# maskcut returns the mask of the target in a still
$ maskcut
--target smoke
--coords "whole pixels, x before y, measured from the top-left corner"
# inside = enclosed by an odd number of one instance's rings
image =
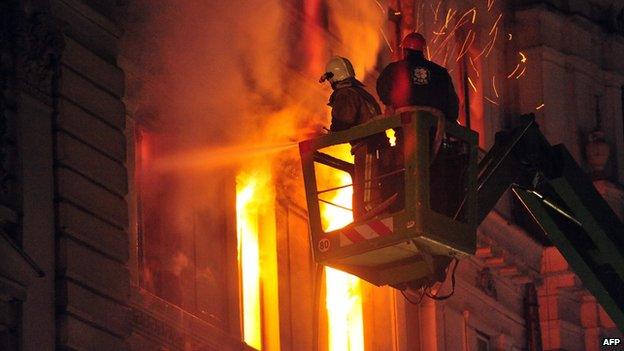
[[[377,67],[377,60],[381,42],[382,31],[384,27],[384,9],[381,4],[373,0],[361,1],[363,0],[329,0],[328,5],[330,13],[330,26],[334,27],[337,34],[340,39],[341,44],[338,50],[352,61],[357,77],[366,80],[366,75],[372,73]]]
[[[175,2],[160,0],[133,2],[124,51],[129,68],[129,105],[132,116],[157,130],[177,135],[180,148],[197,147],[266,141],[281,143],[301,140],[315,123],[327,123],[328,116],[325,104],[329,90],[315,82],[329,53],[342,55],[352,59],[359,78],[375,69],[384,15],[375,1],[329,0],[327,9],[315,9],[328,12],[317,16],[310,21],[292,22],[296,12],[295,6],[279,0],[259,1],[193,1]],[[321,16],[329,19],[329,30],[339,40],[331,42],[326,36],[301,37],[307,33],[322,31]],[[310,67],[309,52],[302,48],[302,41],[311,50],[321,54],[322,62],[313,62],[316,67]]]
[[[136,0],[128,8],[120,63],[126,72],[126,103],[129,115],[141,129],[139,188],[144,242],[144,287],[174,303],[208,311],[213,319],[226,321],[226,284],[223,234],[228,211],[233,211],[233,196],[235,175],[242,172],[251,175],[277,167],[295,178],[299,169],[295,142],[304,139],[321,124],[328,126],[329,110],[326,105],[331,89],[316,82],[330,53],[351,58],[360,80],[375,69],[384,16],[375,1],[329,0],[326,7],[313,6],[298,10],[296,1],[266,0],[231,1],[201,1]],[[303,2],[319,5],[319,1],[307,0]]]
[[[265,128],[261,116],[275,107],[283,97],[281,85],[281,72],[284,65],[284,44],[279,41],[282,24],[282,11],[277,1],[250,1],[240,2],[194,1],[174,2],[158,0],[154,1],[138,1],[135,20],[141,25],[129,27],[135,32],[128,33],[130,54],[141,82],[131,82],[135,88],[132,114],[138,119],[161,130],[177,134],[182,145],[189,146],[219,144],[237,142],[256,135]]]

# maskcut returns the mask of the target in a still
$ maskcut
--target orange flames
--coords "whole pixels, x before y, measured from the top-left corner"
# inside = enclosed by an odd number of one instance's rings
[[[329,351],[346,351],[364,350],[362,299],[362,293],[361,280],[355,276],[327,267],[325,271],[326,279],[326,303],[329,337]],[[328,201],[342,207],[321,203],[321,214],[324,227],[326,231],[336,230],[352,222],[353,218],[352,212],[343,208],[352,208],[352,200],[353,188],[350,186],[333,191]],[[319,168],[317,174],[320,179],[333,187],[347,185],[352,183],[352,179],[347,173],[333,170],[329,168]],[[353,157],[350,153],[350,147],[347,143],[323,150],[328,154],[346,161],[353,162]]]
[[[362,304],[362,293],[361,280],[355,276],[327,267],[325,270],[327,287],[326,304],[328,321],[329,339],[329,351],[351,351],[364,350],[364,334]]]
[[[405,23],[404,29],[421,31],[429,40],[427,56],[457,73],[460,61],[465,61],[464,78],[471,97],[471,107],[475,129],[482,127],[483,104],[487,101],[493,105],[500,105],[500,86],[505,78],[518,79],[526,75],[527,59],[525,53],[518,53],[517,67],[507,72],[488,68],[488,60],[497,53],[495,46],[506,39],[512,40],[513,36],[503,32],[503,16],[494,0],[489,0],[483,5],[453,9],[443,0],[421,3],[414,11],[415,23]],[[340,39],[332,44],[324,29],[319,0],[306,0],[303,7],[305,16],[302,26],[303,45],[302,50],[308,57],[298,73],[305,75],[312,82],[323,70],[323,61],[333,54],[348,57],[353,63],[358,78],[364,80],[366,72],[376,66],[379,48],[392,49],[389,39],[384,32],[385,8],[376,1],[363,2],[359,0],[328,0],[327,4],[330,32]],[[237,212],[242,288],[243,322],[244,340],[255,348],[271,349],[275,346],[267,346],[268,340],[275,338],[277,327],[268,326],[266,307],[278,304],[263,302],[266,286],[278,286],[276,281],[267,281],[272,263],[263,260],[268,249],[262,238],[276,235],[261,224],[262,208],[274,211],[273,194],[269,166],[260,172],[241,173],[238,178]],[[327,267],[326,272],[326,303],[329,337],[328,350],[364,350],[364,335],[361,280],[352,276]],[[278,107],[279,111],[263,119],[269,127],[265,139],[283,141],[285,136],[292,136],[297,125],[295,118],[306,118],[301,116],[321,115],[328,89],[322,92],[304,84],[301,88],[290,87],[284,103]],[[324,199],[339,206],[320,203],[324,230],[328,231],[340,228],[352,222],[352,187],[346,187],[325,195]],[[316,176],[330,182],[333,187],[352,183],[348,174],[319,168]],[[335,150],[334,156],[353,161],[346,144],[342,149]],[[271,86],[267,83],[266,91],[279,91],[284,86]],[[483,33],[487,36],[481,39],[478,33]],[[309,109],[303,106],[319,106]],[[270,128],[271,124],[280,128]]]
[[[260,294],[259,252],[258,237],[257,208],[254,198],[258,191],[257,187],[258,185],[256,179],[240,176],[237,180],[237,194],[236,199],[237,213],[238,257],[241,273],[241,281],[243,320],[243,336],[246,343],[254,348],[261,349]]]
[[[237,178],[237,194],[236,199],[237,219],[238,257],[240,271],[243,338],[246,343],[256,349],[279,350],[279,319],[277,287],[277,263],[275,238],[276,234],[275,225],[275,211],[274,194],[271,178],[270,169],[266,163],[257,167],[251,172],[241,172]]]

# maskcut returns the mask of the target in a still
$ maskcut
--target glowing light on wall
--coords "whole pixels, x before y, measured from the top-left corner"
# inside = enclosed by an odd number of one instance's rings
[[[364,350],[363,320],[362,307],[362,297],[361,282],[359,278],[341,271],[326,267],[325,271],[327,288],[326,304],[328,316],[329,346],[329,351],[351,351]]]
[[[325,270],[326,280],[326,303],[328,326],[328,346],[330,351],[353,351],[364,350],[364,333],[362,303],[362,293],[361,280],[354,276],[326,266]],[[326,205],[320,209],[326,231],[331,231],[343,227],[353,221],[352,213],[336,206]],[[330,201],[346,208],[352,208],[352,187],[338,189]],[[330,177],[334,185],[345,185],[353,182],[347,173],[338,171],[330,171],[322,177]],[[328,153],[347,161],[353,162],[353,158],[349,151],[349,145],[342,145]]]
[[[237,215],[238,259],[240,270],[241,298],[243,339],[248,345],[258,350],[278,351],[280,349],[277,257],[275,215],[275,197],[269,162],[265,164],[255,165],[250,172],[241,172],[237,177]]]
[[[241,276],[242,318],[243,330],[243,339],[248,345],[260,350],[262,345],[260,305],[260,287],[258,214],[257,207],[254,200],[254,196],[258,190],[258,183],[256,179],[247,175],[238,175],[237,180],[237,192],[236,199],[237,215],[238,257]]]

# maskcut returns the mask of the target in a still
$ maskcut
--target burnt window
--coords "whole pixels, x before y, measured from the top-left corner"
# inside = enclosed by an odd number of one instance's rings
[[[228,289],[228,268],[236,257],[231,255],[228,231],[233,227],[227,223],[228,211],[234,209],[235,184],[233,179],[222,174],[213,175],[199,174],[179,167],[177,156],[182,150],[177,139],[164,132],[151,131],[144,128],[136,128],[135,174],[137,242],[138,280],[141,287],[162,299],[214,324],[225,327],[227,323]]]

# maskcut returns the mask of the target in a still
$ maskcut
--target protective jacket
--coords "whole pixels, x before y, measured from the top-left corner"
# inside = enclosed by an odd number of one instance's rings
[[[396,109],[405,106],[428,106],[436,108],[443,112],[447,120],[456,120],[458,116],[458,99],[450,75],[445,68],[425,59],[422,52],[411,52],[407,59],[391,63],[383,70],[377,81],[377,92],[381,100],[385,105]]]
[[[332,86],[334,90],[329,99],[328,105],[332,108],[332,119],[330,129],[332,131],[340,131],[348,129],[354,126],[362,124],[370,120],[375,116],[381,114],[381,110],[375,98],[363,88],[363,84],[354,78],[350,78],[345,80],[334,83]]]
[[[380,164],[378,151],[388,144],[387,137],[382,132],[367,137],[351,141],[351,152],[354,156],[353,195],[352,205],[354,220],[359,220],[380,203],[381,190],[378,176]],[[373,117],[381,114],[381,109],[374,97],[363,88],[363,84],[354,78],[351,77],[331,84],[334,91],[330,97],[328,105],[332,107],[332,119],[330,130],[335,132],[345,130],[370,121]]]

